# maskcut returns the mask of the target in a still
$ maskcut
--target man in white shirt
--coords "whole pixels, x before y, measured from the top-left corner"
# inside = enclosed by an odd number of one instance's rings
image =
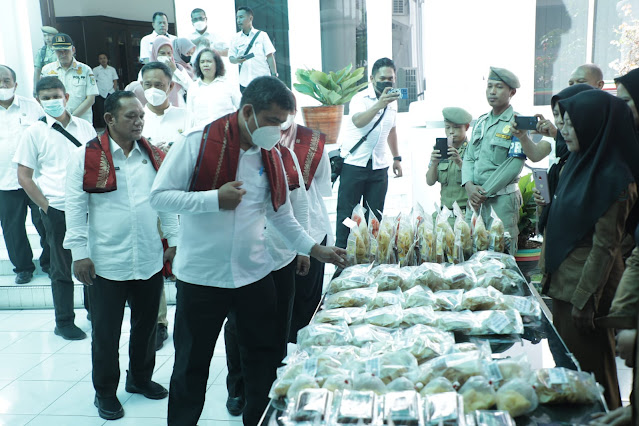
[[[86,338],[86,334],[74,324],[74,285],[71,275],[71,252],[63,248],[63,242],[66,230],[65,217],[65,193],[64,188],[69,157],[78,148],[96,136],[96,132],[89,122],[72,116],[65,107],[69,97],[62,82],[57,77],[42,77],[36,88],[37,98],[46,114],[43,119],[30,126],[24,133],[13,160],[18,166],[18,181],[27,194],[40,208],[50,250],[50,273],[56,324],[54,333],[68,340],[78,340]],[[88,301],[85,293],[85,308]],[[37,186],[33,178],[37,178]]]
[[[266,248],[264,230],[266,223],[280,234],[288,246],[297,252],[344,266],[345,250],[316,244],[293,217],[280,156],[274,148],[280,138],[280,126],[294,108],[292,93],[278,79],[261,76],[246,88],[239,112],[218,119],[203,129],[195,129],[188,133],[183,141],[173,146],[157,176],[151,192],[151,205],[158,210],[181,214],[179,247],[174,263],[178,291],[174,337],[176,352],[169,398],[168,425],[192,425],[197,423],[203,408],[209,368],[214,346],[223,323],[229,313],[235,316],[243,375],[246,386],[246,406],[243,413],[245,424],[257,424],[268,402],[268,393],[280,361],[277,296],[271,272],[276,264]]]
[[[75,51],[71,37],[66,34],[61,33],[54,36],[53,47],[59,60],[47,65],[42,69],[42,77],[49,76],[53,76],[58,78],[62,81],[69,96],[66,108],[73,116],[82,118],[92,124],[92,106],[95,100],[95,96],[99,93],[93,71],[89,66],[74,59]]]
[[[172,144],[180,139],[182,134],[188,127],[189,119],[186,109],[171,105],[167,96],[173,87],[171,71],[166,64],[158,62],[150,62],[143,67],[141,71],[143,87],[145,91],[145,97],[148,102],[144,107],[145,118],[142,133],[146,140],[166,153]],[[166,296],[163,289],[161,297],[157,323],[156,350],[161,349],[164,341],[168,339],[168,326]]]
[[[361,202],[366,206],[370,206],[373,212],[383,212],[388,183],[388,169],[391,164],[389,160],[387,145],[393,157],[392,164],[395,177],[402,177],[401,157],[399,155],[396,127],[396,119],[397,111],[395,101],[400,97],[399,93],[389,93],[395,81],[396,67],[390,58],[381,58],[373,64],[369,87],[355,95],[350,104],[350,115],[346,122],[345,130],[341,138],[344,142],[341,148],[341,156],[345,157],[338,192],[336,232],[336,246],[345,248],[350,230],[342,223],[345,218],[350,217],[354,207]],[[365,141],[350,155],[349,151],[365,136]]]
[[[165,262],[171,262],[175,254],[177,231],[177,216],[173,214],[157,213],[149,204],[150,189],[165,154],[141,137],[145,114],[141,104],[132,92],[118,91],[111,95],[105,103],[106,132],[74,152],[68,166],[66,185],[66,216],[67,230],[64,246],[72,251],[75,277],[88,286],[92,302],[92,379],[96,393],[94,401],[101,418],[112,420],[123,417],[124,411],[116,395],[120,375],[118,350],[124,310],[127,301],[131,309],[130,359],[125,388],[127,392],[141,394],[150,399],[162,399],[168,397],[168,390],[151,380],[155,364],[155,340],[157,312],[164,283],[161,271]],[[164,252],[157,224],[158,216],[170,247]]]
[[[171,105],[168,95],[176,84],[172,81],[172,72],[166,64],[159,62],[150,62],[141,69],[142,85],[147,103],[144,107],[145,115],[143,135],[149,142],[166,152],[171,145],[179,139],[189,126],[190,119],[185,108],[178,107]]]
[[[98,89],[98,95],[95,99],[94,107],[94,127],[99,128],[105,128],[104,115],[104,101],[106,97],[115,92],[118,88],[118,82],[119,78],[116,71],[112,66],[108,65],[108,56],[104,53],[100,53],[98,56],[99,65],[93,69]]]
[[[14,93],[17,87],[15,72],[7,66],[0,65],[0,222],[9,258],[13,265],[16,275],[15,284],[25,284],[31,281],[35,267],[33,260],[33,253],[27,235],[25,224],[28,208],[30,208],[32,221],[41,237],[42,253],[40,260],[40,266],[46,273],[49,268],[49,252],[46,236],[38,208],[21,187],[18,181],[16,168],[12,161],[21,137],[28,127],[44,115],[44,111],[34,99],[23,97]]]
[[[158,36],[163,36],[167,37],[172,41],[177,37],[168,33],[168,16],[163,12],[155,12],[153,15],[152,22],[153,32],[143,37],[140,42],[140,50],[139,61],[145,64],[149,62],[151,55],[153,43]]]
[[[218,34],[209,32],[207,17],[205,11],[200,8],[196,8],[191,13],[191,20],[195,30],[189,37],[189,38],[197,47],[196,51],[193,56],[193,64],[199,52],[205,48],[209,48],[214,51],[220,56],[228,56],[229,47],[227,42],[220,36]]]
[[[236,14],[237,24],[240,30],[232,39],[229,50],[229,61],[234,64],[239,64],[239,77],[240,91],[243,92],[250,82],[257,77],[270,75],[278,78],[277,69],[274,54],[276,51],[267,33],[263,31],[255,29],[252,25],[253,19],[253,12],[251,8],[247,7],[239,7]]]

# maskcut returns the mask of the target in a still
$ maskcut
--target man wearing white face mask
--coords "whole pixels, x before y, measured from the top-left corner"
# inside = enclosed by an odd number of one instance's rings
[[[209,48],[215,51],[220,56],[228,57],[228,51],[229,47],[227,42],[226,42],[217,34],[209,32],[207,16],[205,11],[200,8],[196,8],[191,13],[191,20],[195,31],[188,38],[198,47],[193,57],[193,62],[198,54],[203,48]]]
[[[151,191],[151,206],[159,211],[181,213],[179,248],[173,264],[178,290],[174,338],[176,352],[169,396],[168,425],[196,425],[203,409],[209,368],[215,343],[227,314],[235,315],[242,370],[246,392],[246,406],[243,413],[244,424],[256,425],[268,402],[268,392],[275,376],[281,353],[279,340],[277,293],[271,273],[276,264],[266,248],[264,232],[266,223],[279,234],[289,248],[322,261],[345,265],[345,250],[316,244],[293,217],[284,170],[278,151],[273,149],[280,138],[280,127],[294,108],[293,94],[281,81],[271,77],[261,77],[252,81],[244,92],[239,111],[220,118],[202,129],[193,129],[182,142],[172,147],[157,175]]]
[[[172,73],[167,65],[159,62],[152,62],[145,65],[141,71],[144,95],[148,103],[144,106],[145,116],[143,135],[148,141],[166,152],[171,145],[178,140],[183,132],[187,130],[190,121],[186,109],[171,105],[167,96],[174,86],[172,79]]]
[[[38,99],[46,115],[26,130],[23,135],[13,160],[18,166],[18,181],[27,194],[40,208],[51,255],[50,273],[55,313],[55,334],[69,340],[78,340],[86,338],[86,334],[74,324],[74,285],[71,275],[72,256],[70,251],[62,248],[66,230],[65,217],[65,184],[68,159],[77,148],[85,144],[97,135],[90,122],[71,116],[65,107],[69,97],[62,82],[57,77],[43,77],[35,87]],[[38,185],[34,182],[34,175],[37,179]]]

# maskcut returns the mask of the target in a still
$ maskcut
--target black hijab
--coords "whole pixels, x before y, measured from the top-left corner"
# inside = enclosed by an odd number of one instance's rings
[[[549,192],[551,199],[554,195],[558,184],[560,172],[568,158],[570,152],[567,147],[564,139],[558,129],[555,141],[555,154],[558,159],[558,163],[553,165],[548,172],[548,180]],[[558,101],[569,98],[581,92],[595,89],[587,84],[580,83],[568,87],[559,92],[551,98],[551,107],[553,111],[555,106]],[[547,223],[550,206],[546,205],[542,211],[539,218],[539,232],[543,233]]]
[[[576,132],[580,150],[570,154],[563,171],[552,203],[550,207],[546,229],[546,270],[551,273],[555,271],[580,241],[593,231],[594,226],[632,181],[639,181],[639,144],[635,136],[632,114],[625,102],[601,90],[592,90],[558,101],[561,113],[568,113]]]
[[[626,89],[629,93],[635,103],[635,105],[639,105],[639,68],[637,68],[620,77],[614,79],[615,83],[621,83]]]

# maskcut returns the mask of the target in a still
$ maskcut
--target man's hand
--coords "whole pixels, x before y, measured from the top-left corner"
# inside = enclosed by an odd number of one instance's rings
[[[334,246],[328,247],[317,244],[315,244],[311,250],[310,255],[315,258],[324,263],[331,263],[337,266],[342,269],[347,267],[346,258],[346,250],[341,248],[335,247]]]
[[[401,93],[388,93],[391,89],[390,87],[386,87],[380,96],[377,102],[378,105],[380,110],[384,108],[391,103],[399,99],[401,95],[399,94]]]
[[[448,149],[448,153],[449,157],[453,161],[460,167],[462,167],[462,159],[460,155],[459,156],[459,151],[454,147],[449,145]]]
[[[224,184],[218,191],[218,200],[220,209],[229,210],[234,210],[238,206],[241,201],[244,194],[246,194],[246,190],[239,187],[243,186],[243,182],[239,181],[234,181]]]
[[[401,165],[401,161],[397,160],[394,160],[393,163],[393,171],[395,175],[396,178],[402,177],[403,175],[403,173]]]
[[[517,129],[517,124],[515,120],[513,119],[510,123],[512,135],[520,139],[527,136],[527,131],[522,129],[522,130]]]
[[[430,163],[431,161],[431,166],[436,166],[439,164],[441,157],[440,151],[437,149],[433,149],[431,156]]]
[[[465,184],[465,188],[468,196],[469,201],[474,210],[479,210],[479,208],[487,199],[484,188],[469,181]]]
[[[92,279],[96,277],[95,268],[93,263],[90,258],[87,258],[79,260],[73,262],[73,269],[74,275],[77,279],[85,285],[92,285],[93,283]]]
[[[173,247],[168,247],[164,252],[163,259],[163,263],[164,265],[167,261],[171,266],[176,253],[176,248],[175,246]]]
[[[634,355],[634,351],[637,335],[637,330],[622,330],[617,333],[616,339],[617,347],[617,352],[620,358],[624,359],[627,366],[633,369],[635,362]]]
[[[534,202],[535,202],[537,206],[543,207],[547,205],[546,201],[542,196],[540,192],[540,191],[535,188],[533,191]]]
[[[574,306],[573,305],[572,312],[572,318],[576,328],[582,332],[591,332],[595,330],[594,321],[594,304],[591,298],[586,304],[582,310]]]
[[[47,198],[46,203],[46,204],[42,206],[40,206],[41,210],[46,214],[48,214],[49,203]]]
[[[556,138],[558,129],[554,125],[550,120],[544,118],[543,114],[536,114],[534,115],[540,119],[537,125],[536,131],[540,134],[547,137]]]
[[[621,407],[607,413],[602,412],[600,413],[596,413],[592,415],[592,420],[589,425],[599,426],[597,425],[620,426],[630,426],[632,423],[632,405]]]
[[[308,273],[310,269],[310,260],[309,256],[297,255],[296,264],[296,274],[302,276],[306,276]]]

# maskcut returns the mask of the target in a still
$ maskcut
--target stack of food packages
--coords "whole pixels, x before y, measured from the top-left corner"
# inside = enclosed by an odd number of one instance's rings
[[[476,252],[488,250],[499,252],[505,252],[508,234],[504,232],[504,224],[491,208],[491,226],[487,228],[481,216],[474,213],[471,221],[472,227],[466,222],[464,214],[455,201],[452,212],[444,206],[433,219],[432,215],[425,214],[424,210],[419,204],[408,214],[400,213],[397,217],[383,216],[381,223],[369,207],[369,222],[366,224],[364,208],[358,204],[353,210],[350,223],[350,232],[347,243],[347,259],[350,265],[371,263],[386,264],[399,264],[403,266],[414,266],[425,262],[450,263],[460,263],[468,259]],[[454,217],[454,226],[451,226],[452,218]]]
[[[468,261],[455,265],[424,263],[418,266],[378,265],[354,265],[330,282],[322,308],[308,326],[299,331],[297,351],[286,358],[268,396],[287,405],[281,420],[284,424],[342,424],[346,423],[432,425],[512,424],[513,418],[531,413],[540,404],[569,403],[573,404],[592,403],[598,399],[601,392],[592,375],[563,368],[533,370],[525,355],[511,358],[493,359],[490,346],[484,338],[470,337],[463,343],[456,343],[454,334],[472,336],[523,334],[523,322],[541,319],[541,309],[535,297],[524,295],[525,282],[512,256],[484,250],[475,254]]]

